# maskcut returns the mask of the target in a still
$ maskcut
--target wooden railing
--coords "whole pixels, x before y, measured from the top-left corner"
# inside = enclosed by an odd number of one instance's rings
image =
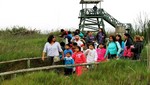
[[[31,68],[44,66],[48,66],[49,64],[49,62],[47,58],[45,56],[45,61],[42,61],[41,57],[37,57],[33,58],[27,58],[19,59],[15,60],[5,61],[0,62],[0,73],[3,72],[11,71],[23,69]]]
[[[99,64],[98,62],[94,63],[84,63],[80,64],[68,65],[55,65],[42,67],[34,68],[25,69],[13,71],[6,72],[0,73],[0,76],[3,76],[8,75],[21,73],[28,72],[38,71],[45,70],[53,69],[60,68],[64,68],[70,66],[74,67],[79,66],[84,66],[88,65]]]
[[[1,64],[14,63],[14,62],[23,61],[27,61],[27,67],[30,68],[30,61],[33,60],[41,59],[41,57],[36,57],[34,58],[25,58],[13,60],[8,61],[4,61],[0,62],[0,64]],[[47,58],[46,56],[45,59]]]

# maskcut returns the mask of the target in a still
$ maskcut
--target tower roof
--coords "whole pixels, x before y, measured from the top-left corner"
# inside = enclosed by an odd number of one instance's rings
[[[81,0],[80,3],[81,4],[97,4],[103,0]]]

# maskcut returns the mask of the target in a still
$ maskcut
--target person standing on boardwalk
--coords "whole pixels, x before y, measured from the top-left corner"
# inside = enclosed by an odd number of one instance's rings
[[[74,64],[74,61],[71,55],[72,55],[72,53],[68,51],[68,53],[67,51],[64,59],[64,61],[65,65],[70,65]],[[66,76],[69,75],[71,75],[73,72],[73,67],[72,66],[68,66],[66,67],[65,67],[64,72]]]
[[[131,58],[132,57],[132,53],[131,50],[133,47],[133,40],[129,34],[127,33],[124,34],[125,42],[125,48],[123,56],[126,58]]]
[[[131,48],[131,50],[134,54],[133,53],[133,58],[131,59],[136,60],[140,60],[140,55],[142,51],[143,47],[143,45],[140,39],[141,37],[138,35],[137,34],[134,38],[135,43],[134,41],[134,46],[135,47]]]
[[[73,60],[74,58],[75,64],[79,64],[86,63],[86,58],[83,52],[81,52],[81,47],[80,46],[76,46],[75,51],[75,52],[72,56]],[[83,66],[76,66],[76,72],[77,76],[80,76],[82,74]]]
[[[109,38],[109,42],[110,41],[107,47],[106,54],[105,53],[105,58],[112,59],[120,59],[118,57],[121,51],[121,47],[118,41],[115,41],[115,38],[112,34]]]
[[[117,34],[116,37],[116,42],[120,42],[119,43],[121,47],[121,51],[118,57],[120,58],[124,55],[123,54],[125,48],[125,44],[123,40],[122,39],[121,35]]]
[[[100,27],[99,31],[96,36],[96,41],[97,39],[98,44],[102,43],[106,43],[105,42],[106,35],[103,29],[101,28]]]
[[[64,55],[63,50],[62,50],[60,45],[59,42],[56,42],[56,37],[55,39],[54,35],[50,35],[48,38],[43,50],[42,57],[43,62],[44,61],[45,55],[47,52],[47,56],[50,61],[50,64],[53,65],[54,63],[54,57],[58,57],[59,56],[59,52],[61,52],[62,56],[63,59],[64,57]]]
[[[104,43],[100,43],[98,46],[98,48],[96,49],[98,57],[97,60],[97,62],[100,62],[105,60],[104,55],[105,57],[106,52],[106,48]]]
[[[94,45],[95,44],[91,43],[88,45],[88,49],[83,53],[86,55],[87,59],[87,63],[93,63],[97,61],[98,55],[97,57],[97,52],[94,47]]]

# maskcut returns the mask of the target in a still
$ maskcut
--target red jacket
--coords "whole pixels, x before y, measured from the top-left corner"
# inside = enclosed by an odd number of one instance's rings
[[[74,58],[75,64],[83,63],[86,63],[86,59],[85,55],[81,52],[75,52],[72,56],[73,60]]]

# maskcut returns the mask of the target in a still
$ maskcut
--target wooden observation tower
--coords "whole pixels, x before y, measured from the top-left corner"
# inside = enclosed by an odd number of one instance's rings
[[[79,26],[79,30],[84,31],[88,29],[89,30],[94,31],[98,31],[99,28],[103,28],[105,31],[105,27],[104,22],[105,21],[111,25],[116,29],[116,33],[123,34],[121,33],[125,33],[125,30],[127,26],[126,25],[126,24],[120,22],[116,19],[113,17],[103,9],[101,7],[101,2],[103,2],[103,0],[81,0],[80,3],[82,5],[82,9],[80,11],[79,17],[80,21]],[[89,6],[93,5],[93,7],[92,8],[88,8],[88,5],[91,5]]]

